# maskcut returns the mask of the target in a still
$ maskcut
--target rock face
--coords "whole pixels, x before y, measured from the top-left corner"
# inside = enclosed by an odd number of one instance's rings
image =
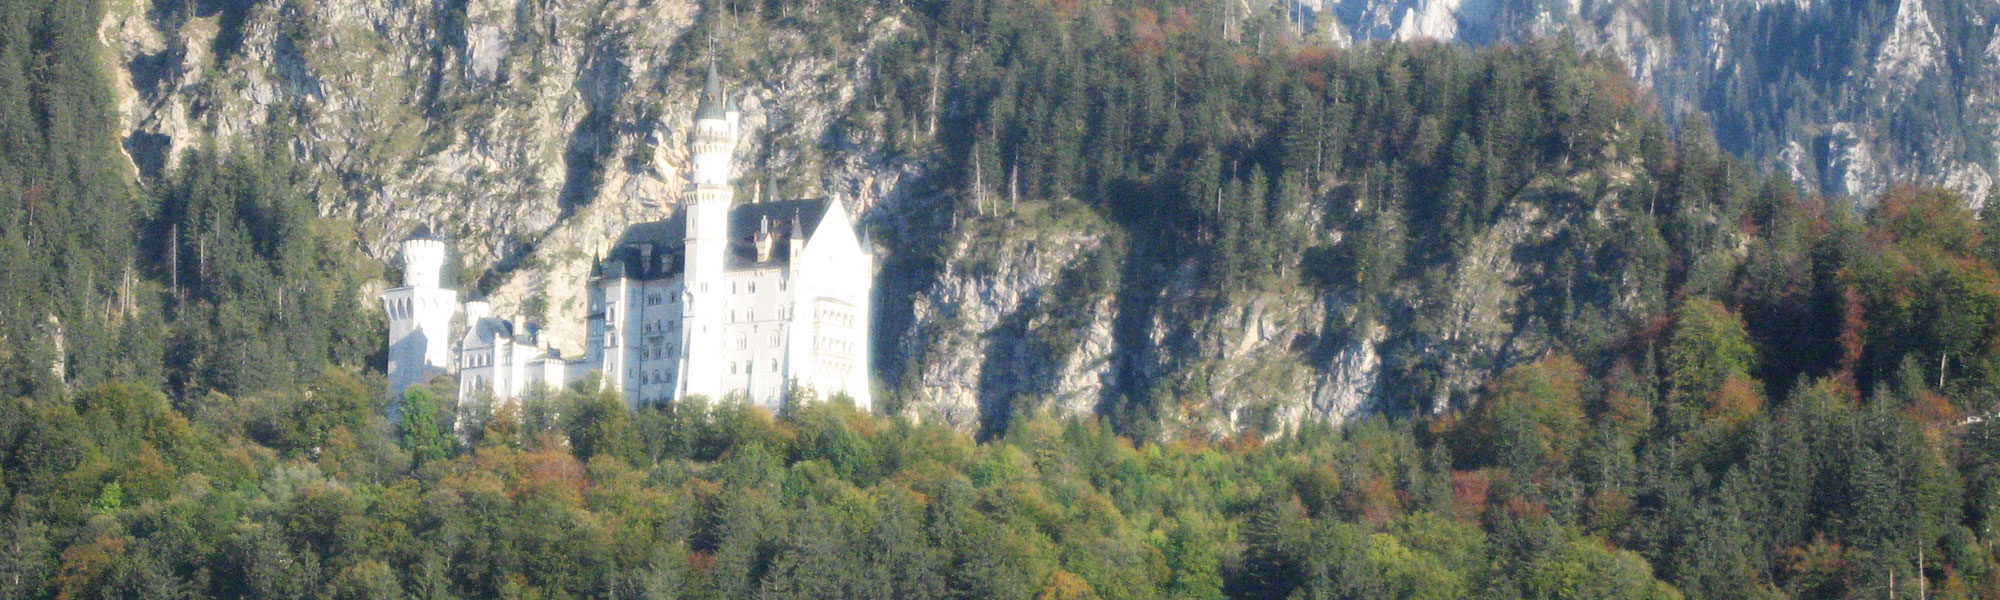
[[[1003,426],[1015,407],[1036,406],[1062,414],[1094,415],[1117,382],[1112,362],[1114,309],[1107,291],[1117,283],[1095,268],[1109,264],[1121,243],[1110,234],[1112,227],[1078,206],[1037,204],[1025,212],[983,219],[968,226],[946,255],[943,274],[922,287],[911,303],[911,329],[901,334],[899,352],[914,359],[918,413],[964,426],[978,424],[991,430]]]
[[[426,221],[455,243],[460,288],[489,291],[496,314],[521,314],[545,322],[560,349],[580,351],[587,265],[630,223],[668,217],[682,182],[686,135],[709,43],[695,28],[699,10],[694,0],[476,0],[436,3],[377,0],[241,2],[218,8],[170,0],[112,3],[101,33],[115,59],[125,148],[143,177],[157,177],[191,147],[282,146],[298,159],[320,199],[321,215],[354,221],[370,254],[388,261],[399,238]],[[742,195],[841,196],[865,207],[896,184],[896,166],[876,164],[864,150],[830,161],[815,146],[852,90],[853,76],[875,44],[902,29],[893,18],[868,16],[869,28],[811,39],[799,31],[759,31],[733,40],[741,53],[716,57],[741,97],[747,120],[738,170],[763,175],[743,183]]]
[[[1502,0],[1283,0],[1300,29],[1339,43],[1429,39],[1480,44],[1515,42],[1542,36],[1568,36],[1584,47],[1614,55],[1679,118],[1702,112],[1714,123],[1725,148],[1786,174],[1812,190],[1869,198],[1897,181],[1951,186],[1982,203],[1998,172],[1992,140],[2000,130],[2000,5],[1966,0],[1863,2],[1856,0],[1707,0],[1692,2],[1657,2],[1645,0],[1577,0],[1525,3]]]
[[[873,58],[904,28],[892,3],[825,18],[804,3],[750,3],[739,10],[785,11],[786,27],[732,29],[735,17],[703,14],[696,0],[275,0],[219,4],[135,0],[112,4],[100,31],[116,75],[127,152],[142,177],[159,177],[189,148],[283,148],[296,157],[321,200],[321,215],[354,222],[369,252],[389,263],[399,238],[424,221],[456,242],[459,288],[489,293],[494,312],[540,320],[560,350],[580,352],[587,268],[627,224],[672,216],[698,80],[711,53],[742,99],[746,132],[737,157],[740,199],[829,196],[847,199],[869,229],[895,232],[939,202],[922,182],[928,165],[894,158],[870,127],[841,127],[841,121],[879,119],[851,108]],[[1182,404],[1156,407],[1165,421],[1208,432],[1280,432],[1306,421],[1342,421],[1380,410],[1398,378],[1431,381],[1439,397],[1399,400],[1402,406],[1446,407],[1494,370],[1550,343],[1524,314],[1536,288],[1558,261],[1534,254],[1536,245],[1579,227],[1616,228],[1591,210],[1543,213],[1537,190],[1570,185],[1554,180],[1526,190],[1458,263],[1438,267],[1452,294],[1400,293],[1391,320],[1351,324],[1349,299],[1325,298],[1292,275],[1265,287],[1218,296],[1200,285],[1201,265],[1130,257],[1128,234],[1063,201],[1029,200],[953,226],[936,247],[884,243],[885,255],[936,253],[920,277],[891,282],[876,340],[905,410],[972,429],[998,430],[1019,409],[1102,416],[1170,387]],[[1953,0],[1874,5],[1804,0],[1578,0],[1526,3],[1503,0],[1273,0],[1248,4],[1289,15],[1299,32],[1345,43],[1431,39],[1483,44],[1562,34],[1616,58],[1676,116],[1708,115],[1727,147],[1828,193],[1869,194],[1899,179],[1941,183],[1984,197],[1995,171],[1991,138],[2000,131],[2000,7]],[[1646,291],[1618,289],[1614,314],[1656,309]],[[1420,334],[1403,330],[1414,314],[1431,324]]]

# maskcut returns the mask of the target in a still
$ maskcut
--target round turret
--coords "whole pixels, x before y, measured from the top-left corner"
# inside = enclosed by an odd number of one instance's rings
[[[446,247],[443,241],[432,234],[427,227],[420,227],[413,235],[402,243],[402,256],[404,263],[404,285],[411,287],[440,287],[442,268],[446,258]]]
[[[709,65],[706,84],[700,95],[692,136],[692,182],[699,186],[719,186],[729,184],[729,164],[734,152],[738,116],[731,101],[727,98],[713,63]]]
[[[491,308],[489,302],[483,299],[476,299],[465,302],[464,307],[465,319],[468,326],[474,326],[481,320],[491,315]]]

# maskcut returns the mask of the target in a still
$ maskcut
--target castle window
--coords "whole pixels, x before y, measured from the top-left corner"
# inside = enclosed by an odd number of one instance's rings
[[[734,294],[739,293],[738,282],[732,282],[731,289],[731,293]]]
[[[750,308],[746,310],[746,314],[745,321],[755,321],[754,312],[754,308]]]
[[[772,372],[779,372],[779,362],[775,359],[770,359],[770,368]]]
[[[776,331],[769,335],[769,346],[774,348],[779,346],[781,342],[781,337]]]
[[[747,349],[748,344],[747,339],[747,335],[739,333],[736,342],[736,348],[739,350]]]
[[[647,305],[651,306],[660,304],[662,300],[659,294],[652,294],[647,297]]]
[[[787,290],[787,284],[788,280],[784,279],[779,279],[778,283],[778,287],[779,291],[783,291]]]
[[[731,361],[729,364],[730,375],[734,375],[738,373],[738,368],[735,362]]]
[[[752,294],[756,293],[756,284],[754,281],[748,283],[748,293]]]

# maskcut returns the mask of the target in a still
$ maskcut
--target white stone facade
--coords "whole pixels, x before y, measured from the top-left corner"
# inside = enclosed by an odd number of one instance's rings
[[[570,364],[547,347],[538,343],[537,328],[524,319],[506,320],[491,317],[487,302],[476,300],[465,303],[467,331],[460,344],[458,372],[460,402],[464,402],[484,395],[495,400],[512,400],[539,386],[556,389],[565,385]]]
[[[458,310],[457,291],[441,287],[440,277],[446,254],[444,243],[430,235],[427,230],[422,230],[403,243],[404,285],[384,291],[380,300],[389,320],[390,330],[386,370],[390,395],[399,395],[410,385],[422,382],[451,370],[449,334],[452,319]]]
[[[711,77],[693,132],[692,180],[682,197],[682,211],[675,219],[632,226],[593,274],[585,366],[597,370],[634,405],[665,402],[695,394],[715,399],[737,396],[776,410],[793,384],[824,397],[843,393],[864,409],[872,404],[868,339],[875,263],[841,202],[823,199],[733,204],[731,157],[738,133],[738,115]]]
[[[585,353],[579,360],[565,360],[538,339],[537,328],[521,319],[495,319],[483,300],[465,303],[465,329],[454,361],[444,341],[457,307],[457,292],[438,285],[446,246],[423,231],[405,243],[406,286],[387,291],[382,298],[391,315],[390,382],[392,392],[448,370],[458,373],[461,403],[484,395],[495,401],[509,401],[540,385],[556,389],[583,372],[596,371],[634,407],[698,395],[718,400],[739,397],[776,411],[792,389],[811,390],[821,398],[844,394],[865,410],[872,405],[869,337],[875,261],[844,204],[827,198],[734,204],[731,166],[741,120],[735,104],[724,96],[712,68],[692,132],[691,176],[675,218],[630,226],[593,271],[589,286],[591,304]]]

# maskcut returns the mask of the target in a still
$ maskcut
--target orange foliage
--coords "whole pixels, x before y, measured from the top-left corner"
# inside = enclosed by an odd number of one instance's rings
[[[701,575],[707,575],[712,569],[716,562],[716,559],[710,551],[699,551],[690,552],[687,558],[687,562],[690,568]]]
[[[1263,447],[1264,441],[1261,435],[1253,429],[1248,429],[1237,434],[1236,436],[1219,441],[1217,445],[1223,449],[1238,453],[1247,453],[1257,451]]]
[[[1925,389],[1917,393],[1910,403],[1903,408],[1904,415],[1923,426],[1926,435],[1934,444],[1942,441],[1943,437],[1959,420],[1960,415],[1950,401],[1942,395]]]
[[[1166,22],[1170,35],[1179,36],[1196,28],[1196,20],[1192,14],[1188,12],[1186,8],[1177,6],[1170,11],[1169,18]]]
[[[1297,47],[1290,61],[1293,70],[1306,71],[1324,71],[1333,60],[1336,55],[1334,50],[1323,46],[1306,44]]]
[[[1756,383],[1748,378],[1740,375],[1735,375],[1726,379],[1719,388],[1710,394],[1706,413],[1711,420],[1725,427],[1733,429],[1746,423],[1762,410],[1763,400],[1761,391]]]
[[[1079,576],[1062,569],[1057,569],[1049,578],[1043,589],[1037,596],[1037,600],[1082,600],[1098,598],[1091,586]]]
[[[166,461],[157,448],[151,442],[142,442],[140,452],[118,477],[129,498],[136,501],[164,499],[171,493],[177,480],[178,470]]]
[[[1600,92],[1611,108],[1618,111],[1633,110],[1639,111],[1641,116],[1651,118],[1657,113],[1657,103],[1652,100],[1653,95],[1637,85],[1636,81],[1627,75],[1623,69],[1601,64],[1591,70],[1594,89]]]
[[[572,506],[580,506],[583,489],[589,483],[584,466],[566,451],[551,449],[519,455],[517,459],[522,474],[509,495],[517,499],[541,493],[554,493]]]
[[[1869,217],[1879,231],[1891,235],[1899,242],[1927,242],[1944,249],[1963,252],[1978,247],[1981,238],[1977,219],[1956,193],[1941,188],[1897,185],[1884,194],[1877,208]]]
[[[1079,15],[1081,7],[1081,0],[1041,0],[1038,2],[1050,11],[1066,20],[1075,18]]]
[[[1973,597],[1958,570],[1950,566],[1945,566],[1943,570],[1944,576],[1933,580],[1930,597],[1935,598],[1968,598]]]
[[[1490,501],[1490,497],[1493,480],[1493,472],[1490,468],[1476,471],[1453,470],[1450,474],[1450,485],[1452,493],[1454,511],[1463,518],[1476,520],[1484,514]]]
[[[1836,592],[1845,586],[1844,575],[1849,567],[1847,549],[1839,543],[1827,540],[1822,533],[1816,533],[1813,541],[1802,547],[1779,548],[1777,561],[1793,588],[1805,592]]]
[[[1448,412],[1436,416],[1428,420],[1425,425],[1427,435],[1434,439],[1446,439],[1458,431],[1464,420],[1464,415],[1460,412]]]
[[[1401,512],[1401,502],[1397,491],[1392,483],[1384,476],[1376,474],[1362,481],[1360,485],[1349,489],[1344,500],[1350,514],[1359,514],[1363,523],[1376,528],[1384,527]]]
[[[1606,392],[1601,400],[1602,406],[1597,418],[1619,434],[1628,437],[1637,437],[1650,430],[1653,424],[1653,407],[1650,397],[1632,394],[1628,391],[1628,387],[1642,387],[1646,385],[1634,371],[1629,362],[1621,358],[1614,366],[1610,375],[1606,377]]]
[[[1482,451],[1490,452],[1494,446],[1512,443],[1533,445],[1545,457],[1547,464],[1558,464],[1580,444],[1588,424],[1580,391],[1590,380],[1581,365],[1567,355],[1552,353],[1538,361],[1513,367],[1486,384],[1486,397],[1474,410],[1471,433]],[[1496,429],[1493,424],[1509,422],[1523,418],[1534,425],[1535,430],[1530,439],[1512,439],[1520,433],[1507,433],[1505,428]]]
[[[1516,518],[1537,519],[1547,516],[1549,511],[1545,504],[1527,499],[1519,496],[1510,496],[1503,503],[1504,509],[1508,515]]]
[[[1137,8],[1127,15],[1130,39],[1125,49],[1125,56],[1129,67],[1135,68],[1148,63],[1164,54],[1168,45],[1168,32],[1164,29],[1157,13],[1145,8]]]
[[[56,599],[69,600],[87,594],[106,569],[124,555],[129,544],[126,539],[100,535],[93,540],[66,548],[61,555],[61,564],[56,575],[51,582],[57,590]]]
[[[1866,330],[1865,313],[1862,296],[1851,285],[1843,289],[1842,320],[1838,336],[1838,344],[1841,351],[1838,364],[1840,370],[1848,380],[1852,380],[1854,376],[1853,372],[1863,356]]]

